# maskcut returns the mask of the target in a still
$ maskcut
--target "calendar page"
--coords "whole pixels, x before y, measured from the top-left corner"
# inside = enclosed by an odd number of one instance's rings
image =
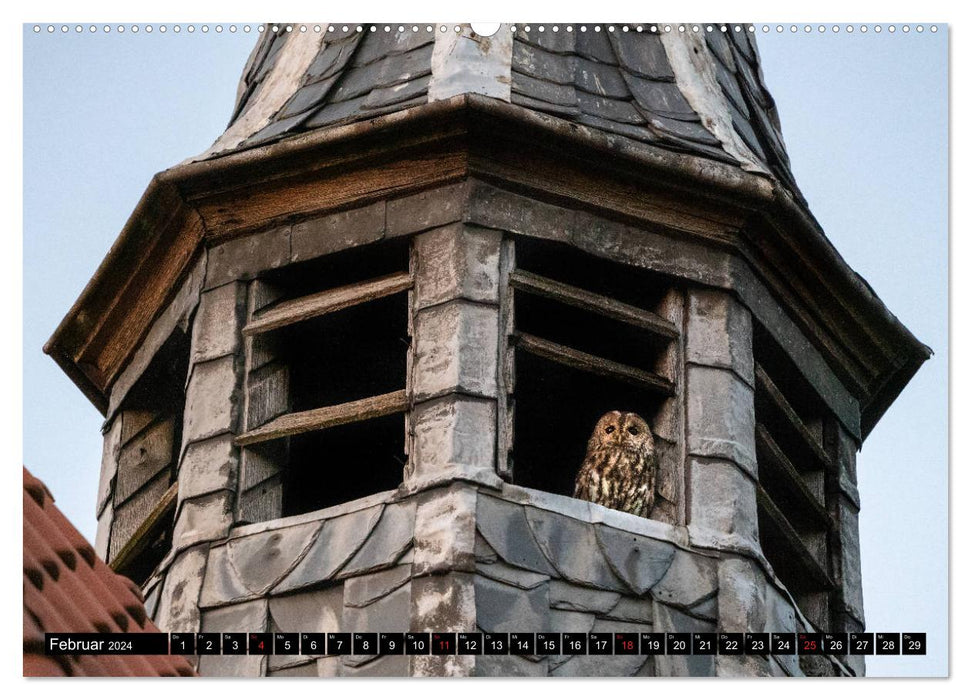
[[[651,8],[628,8],[623,21],[429,22],[428,13],[402,5],[384,18],[410,22],[203,22],[29,21],[23,24],[23,470],[24,676],[379,677],[940,677],[948,668],[948,24],[943,22],[765,22],[725,9],[737,22],[652,22]],[[365,5],[307,16],[374,15]]]

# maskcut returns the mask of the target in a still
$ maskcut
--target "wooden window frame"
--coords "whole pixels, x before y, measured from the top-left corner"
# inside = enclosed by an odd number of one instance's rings
[[[253,314],[253,318],[243,328],[243,337],[250,337],[276,330],[396,294],[409,292],[413,287],[413,276],[410,271],[374,278],[292,299],[283,300]],[[391,392],[362,399],[280,415],[261,425],[250,428],[235,438],[234,443],[240,447],[247,447],[269,441],[404,412],[408,410],[407,387]]]
[[[153,562],[141,560],[160,537],[171,537],[174,533],[178,487],[177,476],[185,408],[184,388],[190,361],[190,335],[175,328],[158,349],[148,365],[126,395],[111,419],[113,423],[120,420],[122,426],[115,455],[117,471],[111,490],[112,513],[104,559],[109,567],[143,585],[139,571],[149,571],[148,566]],[[135,528],[126,539],[115,539],[121,521],[126,520],[129,512],[132,516],[128,523]],[[165,465],[145,473],[144,464],[152,462]],[[160,430],[165,451],[157,451]],[[164,556],[153,556],[155,569]]]
[[[652,312],[614,299],[523,270],[515,269],[510,273],[509,282],[511,289],[551,299],[562,304],[594,313],[606,318],[643,329],[663,342],[670,343],[680,337],[676,325]],[[515,329],[511,336],[512,346],[543,358],[583,371],[615,379],[668,397],[675,396],[675,386],[672,380],[654,372],[604,358]],[[509,304],[514,303],[511,293]]]
[[[500,262],[500,315],[506,341],[500,343],[500,406],[498,471],[501,478],[516,484],[511,458],[516,440],[514,433],[515,411],[513,404],[516,395],[515,366],[517,353],[522,352],[589,374],[604,377],[630,385],[665,400],[675,397],[677,393],[676,366],[672,364],[666,376],[658,372],[604,358],[518,329],[515,314],[516,294],[527,294],[543,298],[642,330],[658,342],[658,359],[668,353],[672,345],[680,342],[681,332],[677,325],[654,312],[583,288],[555,280],[515,266],[515,241],[506,240]]]

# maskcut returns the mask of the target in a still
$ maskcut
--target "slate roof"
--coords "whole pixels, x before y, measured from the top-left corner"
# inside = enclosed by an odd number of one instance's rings
[[[512,103],[641,140],[734,163],[738,162],[724,151],[718,139],[704,126],[679,89],[659,36],[654,34],[605,32],[534,32],[518,32],[514,38],[512,64]]]
[[[366,119],[426,103],[435,33],[413,32],[409,26],[405,31],[375,32],[337,31],[323,43],[320,51],[305,73],[302,84],[267,126],[245,141],[243,147],[259,145],[293,133]],[[264,31],[244,72],[233,119],[240,115],[261,82],[272,68],[283,45],[292,34]]]
[[[113,572],[95,553],[94,549],[54,504],[54,500],[45,485],[24,468],[23,518],[24,554],[23,575],[23,655],[25,676],[190,676],[197,675],[187,660],[180,656],[133,656],[110,655],[48,656],[44,655],[44,632],[160,632],[146,614],[138,587],[128,579]]]
[[[659,34],[649,32],[650,25],[631,25],[630,31],[608,31],[606,26],[588,25],[586,31],[540,31],[519,24],[513,34],[510,101],[517,105],[664,148],[742,166],[713,131],[710,123],[693,109],[678,83]],[[354,24],[328,31],[317,55],[299,81],[299,86],[266,124],[231,150],[266,144],[287,136],[319,128],[364,120],[427,103],[437,31],[392,26],[391,31],[369,31],[369,24],[360,33]],[[714,75],[718,83],[705,88],[721,93],[716,101],[729,113],[725,117],[754,156],[760,170],[771,174],[799,197],[782,137],[774,102],[763,82],[754,37],[746,25],[728,25],[724,33],[717,23],[715,31],[702,33],[708,48],[697,71]],[[230,126],[246,111],[295,32],[271,31],[268,24],[250,57],[242,77]]]

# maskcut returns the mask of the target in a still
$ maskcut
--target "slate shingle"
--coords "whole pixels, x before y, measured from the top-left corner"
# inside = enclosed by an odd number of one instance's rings
[[[586,114],[582,114],[576,118],[578,122],[597,129],[608,132],[617,134],[640,141],[647,142],[656,142],[660,139],[647,127],[647,124],[630,124],[612,121],[598,117]]]
[[[582,113],[578,107],[555,104],[551,103],[525,95],[515,95],[513,102],[523,107],[565,118],[578,118]]]
[[[435,39],[434,32],[425,32],[425,31],[413,32],[410,26],[403,31],[383,32],[384,31],[368,32],[360,50],[355,55],[352,65],[356,67],[367,65],[385,57],[412,51],[421,47],[432,45]]]
[[[582,58],[578,58],[576,66],[575,83],[578,88],[592,94],[610,98],[627,99],[631,97],[630,91],[619,69],[614,66],[601,64]]]
[[[528,32],[522,31],[517,33],[516,37],[519,41],[536,46],[552,53],[575,54],[575,41],[576,33],[572,31],[566,31],[565,27],[560,27],[556,32],[549,26],[545,31],[541,32],[537,30]]]
[[[279,113],[278,118],[284,118],[304,114],[309,110],[320,105],[339,78],[341,74],[332,74],[331,76],[306,85],[297,90]]]
[[[675,78],[674,73],[670,66],[663,46],[659,36],[643,33],[629,33],[618,36],[611,33],[610,38],[620,66],[625,71],[651,79],[674,82]]]
[[[593,27],[588,26],[587,31],[581,31],[576,34],[575,50],[578,55],[604,64],[617,65],[618,61],[608,35],[605,26],[599,32]]]
[[[596,96],[580,91],[577,95],[580,110],[588,114],[612,121],[630,124],[637,124],[644,123],[645,119],[630,100],[617,100]]]
[[[307,70],[307,80],[315,80],[331,76],[340,72],[350,59],[361,39],[361,35],[356,35],[343,41],[337,42],[327,42]]]
[[[682,139],[701,144],[705,144],[715,147],[720,147],[720,141],[699,123],[666,118],[656,114],[647,113],[647,117],[651,126],[667,134],[673,135]]]
[[[538,100],[552,104],[568,107],[576,107],[576,87],[572,84],[562,85],[549,81],[538,79],[513,70],[511,75],[512,79],[512,92],[525,97]]]
[[[682,120],[697,121],[700,119],[683,96],[677,86],[672,83],[650,80],[633,75],[625,75],[626,83],[634,99],[639,106],[656,114]]]
[[[512,69],[526,75],[539,79],[563,85],[574,84],[577,58],[575,54],[562,55],[548,52],[542,49],[514,39],[512,55]]]
[[[389,87],[377,88],[371,91],[364,103],[364,107],[370,109],[396,105],[426,96],[430,79],[430,73],[419,77],[402,82]]]

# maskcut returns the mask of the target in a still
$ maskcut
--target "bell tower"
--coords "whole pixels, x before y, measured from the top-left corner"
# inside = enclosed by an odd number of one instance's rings
[[[506,24],[488,38],[465,25],[328,27],[288,32],[267,24],[245,68],[230,126],[209,150],[155,176],[105,260],[45,348],[105,416],[97,550],[114,568],[143,586],[148,612],[162,630],[176,632],[488,633],[833,632],[863,630],[855,456],[864,438],[929,354],[842,259],[812,216],[792,176],[772,98],[763,84],[753,35],[746,24],[700,34],[651,32],[650,25],[530,27]],[[337,654],[202,656],[195,660],[201,675],[407,676],[862,675],[863,657],[582,655],[534,650],[502,656]],[[646,519],[573,498],[573,482],[597,417],[615,408],[639,413],[653,429],[659,464],[654,509]]]

